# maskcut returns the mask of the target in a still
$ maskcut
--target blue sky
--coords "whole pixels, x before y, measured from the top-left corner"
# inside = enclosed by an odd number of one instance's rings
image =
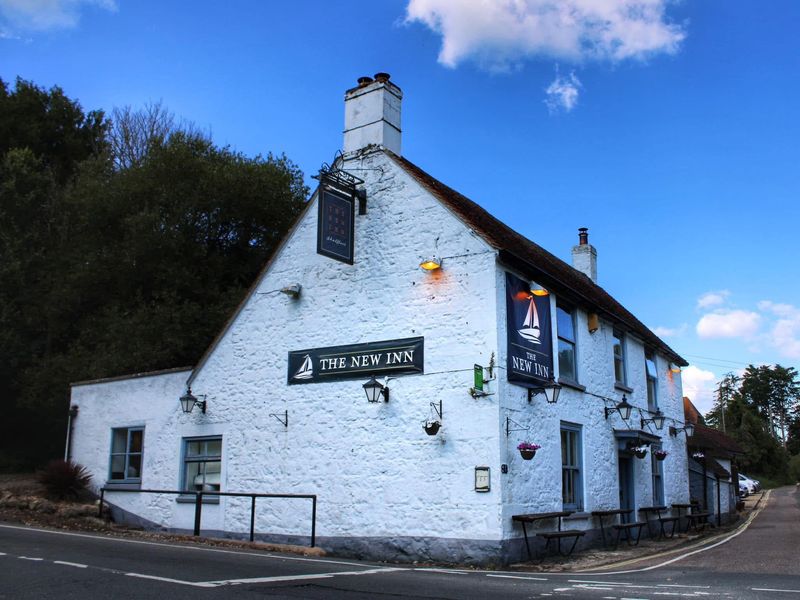
[[[750,363],[800,364],[800,285],[797,262],[800,180],[800,119],[796,105],[800,83],[800,2],[620,0],[498,0],[494,3],[451,0],[405,0],[277,3],[252,0],[175,2],[143,0],[0,0],[0,77],[11,82],[17,75],[47,87],[58,84],[87,110],[162,101],[175,114],[210,132],[214,140],[249,155],[285,152],[309,176],[341,146],[344,92],[360,76],[386,70],[404,91],[402,154],[566,261],[580,226],[587,226],[599,256],[599,282],[692,363],[684,372],[684,391],[706,410],[715,380]]]

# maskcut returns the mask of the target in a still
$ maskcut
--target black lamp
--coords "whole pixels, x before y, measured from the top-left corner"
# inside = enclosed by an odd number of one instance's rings
[[[685,432],[686,436],[689,437],[693,436],[694,434],[695,427],[693,423],[688,422],[681,428],[677,428],[673,426],[670,426],[669,431],[670,435],[675,436],[682,431]]]
[[[608,419],[609,414],[616,410],[620,415],[623,420],[627,421],[630,417],[631,412],[633,407],[629,404],[625,395],[623,393],[623,397],[620,403],[615,406],[611,408],[605,406],[605,418]]]
[[[552,382],[551,384],[537,388],[529,388],[528,393],[528,401],[530,402],[533,396],[543,393],[545,396],[547,403],[556,404],[561,390],[561,385]]]
[[[666,417],[663,414],[658,408],[651,418],[646,418],[641,419],[641,427],[644,428],[645,424],[649,423],[653,423],[657,430],[662,430],[665,422]]]
[[[206,400],[200,400],[192,394],[191,389],[188,387],[186,393],[179,399],[183,412],[188,414],[192,412],[195,405],[200,406],[202,413],[206,413]]]
[[[389,389],[387,386],[380,383],[373,376],[368,382],[363,385],[367,398],[370,403],[376,403],[380,401],[380,397],[383,396],[384,401],[388,403],[389,397]]]

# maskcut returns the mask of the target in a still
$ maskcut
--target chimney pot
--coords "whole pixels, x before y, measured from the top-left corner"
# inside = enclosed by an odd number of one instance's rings
[[[593,282],[597,283],[597,250],[588,242],[588,228],[582,226],[579,230],[579,244],[572,247],[572,264],[574,268],[589,277]]]
[[[374,79],[380,83],[384,83],[388,82],[390,78],[390,74],[383,72],[379,72],[374,75]]]
[[[579,228],[579,245],[588,245],[588,228],[584,227],[580,227],[582,228]]]
[[[401,110],[402,92],[399,87],[389,80],[389,73],[377,73],[374,80],[369,77],[359,77],[357,86],[345,92],[345,121],[343,145],[343,152],[345,156],[372,146],[382,147],[400,155],[401,151]]]
[[[373,79],[367,76],[363,76],[358,78],[357,82],[359,87],[364,87],[373,81]]]

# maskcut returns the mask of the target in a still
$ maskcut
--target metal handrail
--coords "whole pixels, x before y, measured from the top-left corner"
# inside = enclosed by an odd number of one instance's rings
[[[104,498],[105,492],[142,493],[169,494],[185,496],[190,494],[195,496],[194,536],[199,536],[202,510],[202,498],[206,496],[247,497],[251,499],[250,523],[250,542],[254,542],[254,526],[256,498],[283,498],[312,499],[311,538],[310,547],[315,547],[316,537],[317,494],[279,494],[235,492],[176,490],[142,489],[108,488],[101,487],[98,517],[102,518]]]

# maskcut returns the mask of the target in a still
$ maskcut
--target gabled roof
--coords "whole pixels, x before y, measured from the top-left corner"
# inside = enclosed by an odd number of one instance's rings
[[[684,396],[683,401],[684,413],[685,421],[689,423],[705,425],[705,419],[688,397]]]
[[[603,289],[587,276],[515,231],[468,198],[436,179],[408,160],[389,151],[383,151],[428,191],[448,207],[489,244],[500,252],[500,259],[511,267],[529,275],[538,282],[554,290],[561,296],[603,315],[617,325],[641,338],[646,344],[659,350],[680,366],[687,366],[688,363]]]
[[[745,453],[744,449],[732,438],[721,431],[701,424],[695,425],[694,434],[687,441],[687,446],[691,449],[696,449],[707,450],[717,456],[724,457]]]

